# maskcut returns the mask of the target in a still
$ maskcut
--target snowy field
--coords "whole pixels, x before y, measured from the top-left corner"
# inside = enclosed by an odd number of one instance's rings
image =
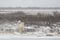
[[[60,40],[60,37],[54,36],[53,37],[45,36],[41,37],[31,36],[19,35],[7,34],[0,34],[0,40]]]
[[[18,27],[19,24],[17,22],[8,23],[7,21],[6,23],[0,24],[0,40],[59,40],[60,39],[60,34],[57,33],[60,32],[60,31],[57,32],[57,30],[56,29],[60,29],[59,27],[59,25],[56,24],[52,24],[55,25],[53,26],[54,28],[53,28],[54,29],[52,33],[50,32],[51,29],[49,26],[46,26],[46,27],[45,26],[30,25],[30,26],[27,26],[25,25],[25,27],[24,28],[27,29],[25,32],[22,33],[19,33],[19,31],[17,31]],[[55,27],[54,26],[57,26],[57,28]],[[35,29],[33,30],[33,29]],[[28,30],[30,30],[28,31]],[[34,31],[35,30],[35,31]]]

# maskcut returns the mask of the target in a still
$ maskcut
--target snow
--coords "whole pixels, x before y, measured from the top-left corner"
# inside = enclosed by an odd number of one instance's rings
[[[9,34],[5,33],[0,33],[0,40],[54,40],[52,39],[56,40],[59,40],[60,38],[59,36],[39,36],[26,34],[22,34],[15,32],[15,34],[13,34],[7,33]]]
[[[17,35],[8,33],[9,34],[3,33],[5,34],[0,34],[0,38],[10,39],[11,38],[60,38],[59,36],[51,36],[53,37],[47,36],[43,36],[39,37],[34,35],[20,35],[22,34]]]
[[[15,31],[12,33],[10,33],[6,32],[8,33],[3,32],[5,33],[0,33],[0,39],[2,40],[6,40],[4,39],[9,40],[7,39],[12,40],[16,40],[23,39],[21,40],[25,39],[28,40],[26,39],[34,40],[38,39],[37,40],[39,39],[44,40],[45,39],[49,39],[50,38],[52,40],[54,39],[55,40],[55,38],[58,39],[60,39],[60,35],[53,33],[54,34],[50,33],[49,32],[50,28],[47,26],[48,27],[40,26],[40,28],[35,29],[39,31],[33,32],[20,33]],[[9,29],[14,29],[15,30],[16,29],[18,25],[16,23],[14,24],[4,23],[6,24],[1,24],[0,26],[0,30],[1,28],[6,29],[9,28],[7,29],[11,28]],[[29,27],[24,27],[30,29],[34,29],[34,24],[32,27],[28,26]],[[54,36],[46,36],[46,34],[52,34]],[[57,33],[57,32],[56,31],[56,33]],[[30,39],[31,38],[33,39]]]

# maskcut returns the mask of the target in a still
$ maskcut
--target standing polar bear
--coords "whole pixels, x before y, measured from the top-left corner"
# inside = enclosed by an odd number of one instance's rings
[[[24,31],[24,22],[20,22],[22,21],[20,19],[18,22],[18,29],[20,33],[23,33]]]

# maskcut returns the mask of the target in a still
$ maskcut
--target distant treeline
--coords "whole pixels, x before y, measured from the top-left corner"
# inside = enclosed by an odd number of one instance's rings
[[[21,11],[19,11],[14,13],[1,14],[0,15],[0,20],[9,21],[16,21],[20,20],[24,22],[41,22],[42,21],[51,23],[54,22],[60,22],[60,12],[55,11],[54,13],[53,11],[53,16],[49,14],[47,15],[42,15],[41,13],[37,13],[37,15],[25,15],[27,14]]]
[[[0,7],[0,9],[60,9],[60,7]]]

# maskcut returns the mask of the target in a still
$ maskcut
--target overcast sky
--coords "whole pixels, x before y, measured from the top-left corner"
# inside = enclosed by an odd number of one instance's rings
[[[0,7],[60,7],[60,0],[0,0]]]

